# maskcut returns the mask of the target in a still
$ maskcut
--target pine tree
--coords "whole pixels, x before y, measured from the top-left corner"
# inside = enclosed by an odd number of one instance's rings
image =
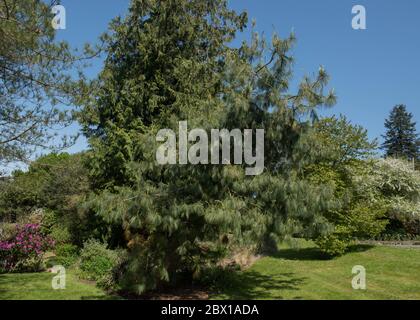
[[[91,175],[96,194],[88,204],[110,223],[122,226],[130,257],[121,282],[129,289],[139,293],[175,279],[182,272],[196,276],[204,266],[217,262],[235,245],[257,245],[264,247],[273,240],[296,234],[307,236],[323,230],[325,222],[319,212],[328,205],[329,191],[307,183],[300,175],[301,161],[309,153],[300,142],[300,137],[310,126],[310,118],[316,118],[316,107],[323,105],[332,105],[335,100],[333,93],[323,94],[329,77],[322,67],[314,79],[306,77],[294,95],[288,92],[293,60],[290,52],[295,40],[293,35],[284,40],[274,35],[270,44],[254,33],[250,44],[244,42],[239,48],[232,48],[231,43],[237,32],[245,28],[247,21],[246,13],[239,14],[229,9],[225,0],[133,0],[127,18],[114,20],[105,66],[100,76],[96,98],[86,105],[81,121],[92,148],[90,163]],[[155,137],[159,129],[168,128],[176,132],[180,120],[187,120],[189,128],[202,128],[209,132],[213,128],[265,129],[265,172],[258,176],[245,176],[243,167],[230,165],[157,165],[155,158],[157,144]]]
[[[0,164],[16,161],[28,161],[35,148],[60,149],[51,142],[57,142],[57,134],[59,129],[72,123],[72,107],[88,88],[83,82],[82,69],[87,58],[96,55],[88,46],[84,56],[77,56],[67,43],[55,40],[56,33],[51,24],[52,19],[51,8],[59,2],[55,0],[47,1],[29,0],[2,0],[0,4]],[[62,147],[68,146],[74,139],[68,139],[64,138]],[[79,77],[74,77],[79,72]]]
[[[392,110],[389,117],[385,122],[385,126],[387,130],[386,134],[383,136],[385,140],[382,146],[386,153],[386,156],[391,157],[413,160],[419,160],[419,144],[418,135],[416,132],[416,123],[412,121],[413,115],[407,111],[405,105],[397,105]]]

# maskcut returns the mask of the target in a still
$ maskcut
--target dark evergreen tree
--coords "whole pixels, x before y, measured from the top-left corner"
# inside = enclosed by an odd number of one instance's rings
[[[383,137],[385,140],[382,146],[386,153],[386,156],[391,157],[401,158],[418,161],[419,157],[419,144],[418,135],[416,132],[416,123],[412,121],[413,115],[407,111],[405,105],[397,105],[392,110],[388,119],[385,121],[386,133]]]

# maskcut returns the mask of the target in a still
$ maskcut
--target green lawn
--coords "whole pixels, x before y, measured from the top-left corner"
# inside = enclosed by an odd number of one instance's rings
[[[67,272],[66,276],[66,288],[62,290],[53,290],[51,283],[52,279],[56,274],[44,272],[40,273],[3,274],[0,274],[0,300],[62,300],[105,299],[109,298],[103,291],[97,288],[93,284],[80,281],[75,275],[70,272]]]
[[[283,246],[277,255],[260,259],[250,268],[242,272],[226,274],[222,281],[224,287],[219,289],[218,293],[210,297],[214,299],[420,299],[420,249],[406,249],[402,248],[358,246],[356,250],[344,256],[331,260],[325,260],[317,249],[311,243],[304,243],[299,250]],[[92,284],[81,281],[69,270],[67,273],[66,290],[54,290],[50,287],[53,273],[0,274],[0,300],[7,299],[110,299],[115,298],[107,295]],[[353,290],[351,286],[351,280],[353,276],[351,272],[354,265],[361,265],[366,268],[367,276],[367,290]]]
[[[282,248],[276,256],[263,258],[258,261],[248,270],[228,276],[225,286],[216,294],[211,297],[214,299],[388,299],[420,299],[420,249],[406,249],[402,248],[358,246],[355,251],[341,257],[331,260],[325,260],[317,249],[312,244],[307,244],[301,249]],[[367,290],[354,290],[351,285],[352,269],[356,265],[363,265],[366,270]]]

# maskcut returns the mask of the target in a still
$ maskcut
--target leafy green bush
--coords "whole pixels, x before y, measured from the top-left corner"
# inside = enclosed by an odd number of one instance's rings
[[[45,234],[50,234],[53,227],[55,225],[58,223],[58,219],[57,214],[55,211],[51,210],[44,210],[40,225],[41,227],[41,232],[43,232]]]
[[[70,244],[60,244],[56,246],[56,251],[55,249],[56,256],[54,260],[54,264],[62,265],[66,267],[69,267],[75,264],[78,259],[78,256],[79,250],[77,246]]]
[[[72,236],[69,230],[66,226],[64,226],[54,225],[51,230],[50,237],[58,244],[62,244],[67,243],[71,241]]]
[[[10,179],[2,181],[0,195],[0,218],[4,221],[23,224],[30,223],[41,223],[42,232],[49,235],[53,230],[59,242],[67,242],[63,237],[69,238],[64,229],[52,230],[53,226],[65,226],[71,232],[81,226],[86,228],[85,224],[80,223],[77,214],[78,206],[89,191],[89,186],[87,172],[83,164],[84,154],[71,155],[63,153],[61,154],[50,154],[39,158],[31,163],[27,171],[15,171]],[[34,212],[42,214],[41,221],[31,221]],[[96,226],[94,225],[87,232],[94,230]],[[77,238],[77,234],[72,237]]]
[[[409,240],[417,238],[420,234],[420,174],[406,161],[390,158],[359,162],[355,161],[341,166],[336,169],[324,166],[319,166],[311,168],[310,178],[314,181],[331,185],[335,190],[337,198],[341,203],[341,209],[327,213],[328,220],[335,225],[335,233],[315,239],[318,246],[329,255],[338,255],[343,254],[355,239]]]
[[[54,240],[56,244],[70,243],[72,239],[72,235],[68,228],[69,223],[55,211],[51,210],[44,210],[44,212],[41,221],[41,231],[45,234],[50,236]]]
[[[321,164],[308,168],[308,179],[314,183],[329,185],[334,191],[337,206],[326,211],[323,216],[335,227],[332,232],[317,237],[315,241],[322,251],[331,256],[343,255],[357,239],[373,238],[382,232],[389,221],[384,218],[386,211],[387,205],[380,191],[375,184],[369,183],[365,183],[368,177],[372,174],[374,161],[350,161],[335,168],[325,164]]]
[[[113,267],[113,268],[97,281],[97,286],[103,289],[110,291],[117,291],[122,289],[121,283],[122,283],[127,267],[128,261],[128,256],[127,251],[123,250],[119,250],[115,252],[117,253],[117,258]]]
[[[83,247],[80,253],[80,262],[79,266],[80,270],[80,276],[85,279],[98,281],[105,277],[107,274],[111,273],[113,269],[118,262],[118,252],[108,249],[106,245],[94,239],[90,239],[84,243]]]
[[[338,226],[336,231],[334,233],[324,236],[319,237],[314,241],[324,253],[331,257],[338,256],[342,255],[347,252],[348,248],[354,243],[352,238],[350,234],[345,230],[339,230],[342,229],[346,229]]]
[[[227,288],[235,282],[237,274],[240,270],[240,266],[236,264],[230,265],[225,267],[219,266],[213,266],[207,267],[203,269],[200,275],[195,281],[200,285],[202,285],[212,290],[217,291],[223,288]]]
[[[45,270],[46,266],[45,265],[44,260],[36,257],[31,257],[26,259],[18,261],[15,266],[13,271],[10,272],[20,272],[18,273],[27,272],[40,272],[44,270]]]

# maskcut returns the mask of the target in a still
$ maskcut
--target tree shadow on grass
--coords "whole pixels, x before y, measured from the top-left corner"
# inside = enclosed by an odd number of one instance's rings
[[[299,260],[303,261],[312,260],[330,260],[334,258],[326,254],[316,247],[311,247],[309,248],[303,248],[283,249],[279,249],[277,253],[272,254],[271,257],[280,259],[293,260]],[[371,245],[360,244],[356,245],[350,246],[347,253],[367,251],[375,247]]]
[[[87,296],[83,296],[82,295],[81,300],[124,300],[124,298],[120,296],[116,295],[91,295]]]
[[[217,291],[223,293],[222,297],[229,299],[283,299],[285,296],[290,297],[291,290],[297,294],[293,299],[301,299],[298,294],[300,289],[305,283],[307,279],[306,277],[299,277],[294,273],[290,272],[265,275],[252,270],[241,272],[225,271],[217,281],[218,285]],[[332,258],[316,247],[307,248],[279,249],[277,253],[270,255],[271,258],[289,260],[314,261],[329,260]],[[349,248],[349,253],[354,252],[363,252],[371,249],[375,246],[367,245],[354,245]]]
[[[369,250],[375,247],[374,245],[364,244],[356,244],[358,245],[354,245],[350,246],[348,251],[349,253],[356,252],[364,252]]]
[[[312,248],[302,248],[284,249],[280,249],[275,253],[271,255],[271,257],[280,259],[293,260],[303,260],[301,261],[310,260],[327,260],[331,258],[319,249],[315,247]]]
[[[223,298],[235,300],[242,300],[247,299],[251,300],[256,299],[284,299],[284,295],[285,291],[298,291],[300,286],[305,282],[306,278],[300,277],[296,277],[294,273],[280,273],[273,275],[265,275],[255,271],[248,270],[244,272],[231,272],[225,276],[227,277],[219,284],[218,292],[223,292]]]

